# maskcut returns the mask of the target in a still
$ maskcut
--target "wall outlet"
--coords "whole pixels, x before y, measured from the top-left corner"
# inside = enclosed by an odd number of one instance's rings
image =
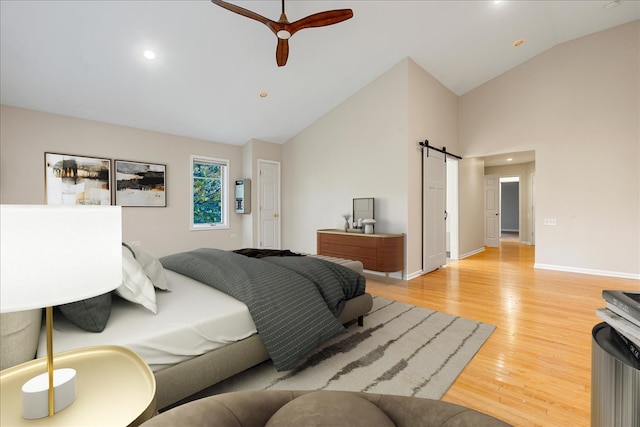
[[[236,238],[237,236],[237,234],[235,233],[231,233],[230,236],[232,238]]]
[[[544,218],[544,225],[549,226],[555,226],[557,225],[557,221],[556,218]]]
[[[139,241],[132,241],[131,244],[133,246],[140,246],[141,244],[141,242]]]

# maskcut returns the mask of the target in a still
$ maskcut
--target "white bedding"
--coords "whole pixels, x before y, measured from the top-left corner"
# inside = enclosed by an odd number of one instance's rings
[[[61,315],[54,318],[54,353],[72,349],[97,345],[121,345],[138,353],[149,365],[153,371],[157,371],[236,341],[246,338],[257,332],[253,321],[246,305],[226,294],[194,280],[169,270],[165,270],[171,291],[156,291],[156,298],[158,313],[154,314],[141,306],[122,299],[114,295],[111,316],[103,332],[99,333],[86,332],[71,323]],[[43,330],[38,349],[38,358],[46,354],[45,334]]]

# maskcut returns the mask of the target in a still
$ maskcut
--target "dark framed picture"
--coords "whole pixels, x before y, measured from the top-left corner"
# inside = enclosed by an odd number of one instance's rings
[[[122,160],[115,160],[115,204],[120,206],[139,207],[166,207],[166,165]]]
[[[109,159],[54,153],[45,152],[45,193],[46,203],[50,205],[111,205],[111,160]]]

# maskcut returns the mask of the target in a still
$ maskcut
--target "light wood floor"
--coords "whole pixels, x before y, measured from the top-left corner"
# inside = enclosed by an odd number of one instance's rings
[[[640,281],[624,279],[533,269],[535,248],[504,239],[500,248],[488,248],[483,252],[407,282],[391,279],[386,284],[383,277],[368,277],[367,288],[371,294],[492,324],[498,327],[443,397],[444,401],[456,403],[482,411],[517,426],[589,426],[590,417],[591,329],[600,321],[594,310],[605,305],[601,296],[602,289],[640,289]]]

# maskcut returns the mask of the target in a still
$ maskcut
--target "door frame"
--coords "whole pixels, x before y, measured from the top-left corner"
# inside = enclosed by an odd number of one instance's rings
[[[522,177],[517,174],[506,174],[504,175],[500,174],[499,183],[500,181],[500,232],[502,238],[502,232],[504,229],[504,222],[505,218],[503,212],[505,206],[504,201],[504,196],[502,187],[504,183],[513,182],[518,182],[518,201],[517,199],[518,219],[518,241],[522,244],[523,236],[523,216],[524,208],[523,210],[522,183]]]
[[[446,225],[449,238],[449,252],[448,259],[453,260],[460,260],[459,239],[459,161],[455,158],[448,158],[446,164],[446,171],[447,175],[446,184],[446,192],[447,196],[446,203],[447,216],[446,221]]]
[[[275,248],[280,249],[282,240],[281,219],[281,163],[278,161],[263,159],[257,159],[258,184],[257,187],[257,199],[258,213],[256,222],[258,246],[259,248],[263,247],[262,205],[262,167],[266,164],[275,165],[277,168],[277,181],[276,186],[277,200],[274,205],[278,215],[278,220],[275,222],[277,227],[276,235],[278,240]]]

